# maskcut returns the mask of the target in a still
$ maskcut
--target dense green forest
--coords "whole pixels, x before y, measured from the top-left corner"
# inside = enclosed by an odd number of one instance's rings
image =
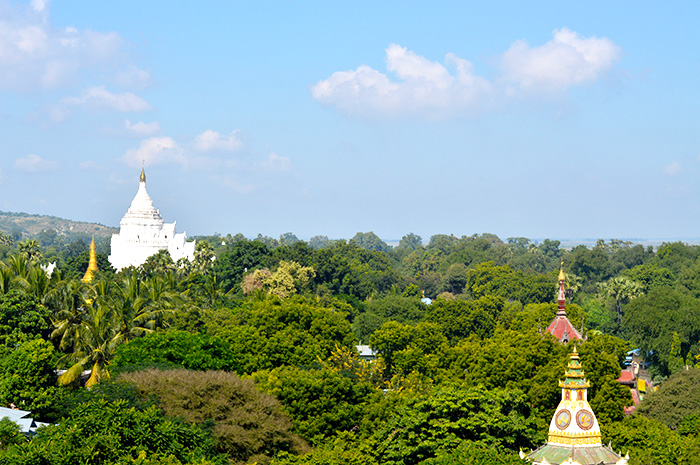
[[[348,241],[316,236],[305,243],[289,232],[278,239],[260,236],[251,241],[240,235],[198,237],[194,261],[173,263],[166,251],[153,256],[143,266],[114,272],[107,260],[108,242],[98,241],[99,275],[90,283],[80,282],[89,262],[86,238],[70,239],[50,232],[23,240],[0,232],[0,406],[14,405],[51,424],[28,440],[10,420],[0,420],[0,464],[279,464],[522,464],[517,452],[542,445],[561,392],[558,385],[574,343],[591,386],[588,397],[602,427],[603,442],[630,454],[630,464],[699,464],[700,448],[700,247],[676,242],[653,248],[614,239],[565,251],[557,240],[501,239],[491,234],[465,236],[433,235],[426,244],[416,234],[406,234],[394,248],[372,233],[359,233]],[[616,382],[627,351],[640,348],[660,389],[646,398],[635,415],[624,417],[623,407],[632,403],[629,390]],[[567,313],[573,325],[588,337],[564,346],[544,331],[556,314],[557,275],[562,265],[566,278]],[[371,363],[360,358],[355,345],[368,344],[380,355]],[[58,265],[49,277],[44,266],[52,261]]]

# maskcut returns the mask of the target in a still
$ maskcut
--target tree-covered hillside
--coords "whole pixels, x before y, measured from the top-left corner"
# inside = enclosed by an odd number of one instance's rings
[[[28,441],[7,422],[0,422],[0,464],[36,463],[161,464],[275,463],[286,464],[377,464],[520,463],[516,452],[542,444],[561,393],[558,384],[574,344],[591,385],[589,399],[601,425],[605,444],[611,439],[616,450],[630,450],[630,463],[694,463],[700,443],[694,402],[668,416],[674,390],[656,392],[638,414],[625,419],[622,408],[632,402],[628,389],[617,383],[624,355],[633,347],[643,351],[655,380],[674,386],[681,372],[696,370],[700,352],[700,247],[668,242],[655,249],[613,239],[564,251],[554,239],[535,243],[523,237],[503,240],[492,234],[465,236],[435,235],[424,245],[421,237],[409,233],[393,248],[372,233],[359,233],[348,241],[317,236],[305,243],[289,232],[278,239],[260,236],[253,240],[237,235],[198,237],[194,261],[175,264],[165,251],[153,256],[143,266],[115,272],[108,264],[104,247],[98,251],[99,274],[91,283],[80,282],[88,261],[86,244],[57,242],[47,246],[34,239],[4,244],[0,276],[0,391],[3,407],[12,404],[52,423]],[[568,317],[588,338],[563,345],[544,331],[556,313],[557,276],[563,262]],[[368,343],[379,356],[374,362],[361,359],[355,345]],[[42,267],[50,260],[59,264],[50,277]]]

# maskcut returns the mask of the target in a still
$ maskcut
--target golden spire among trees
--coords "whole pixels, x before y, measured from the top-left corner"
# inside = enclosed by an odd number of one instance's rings
[[[99,271],[97,263],[96,250],[94,235],[94,233],[92,239],[90,246],[89,264],[84,276],[81,280],[83,282],[91,282],[94,277],[94,273]],[[144,176],[142,173],[142,179]]]
[[[565,281],[565,275],[563,271],[563,258],[561,261],[560,270],[558,278],[559,281]]]

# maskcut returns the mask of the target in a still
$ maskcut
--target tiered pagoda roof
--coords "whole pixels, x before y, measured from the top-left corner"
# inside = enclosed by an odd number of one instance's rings
[[[566,343],[571,340],[577,339],[579,340],[583,339],[582,334],[573,327],[566,314],[566,298],[564,290],[564,286],[565,276],[563,272],[563,263],[559,275],[558,309],[558,310],[554,319],[546,330],[560,341]]]
[[[551,421],[548,434],[548,442],[528,455],[520,454],[524,458],[535,465],[627,465],[628,457],[622,457],[607,446],[603,446],[598,422],[587,400],[587,390],[590,386],[584,375],[575,346],[564,374],[566,379],[558,381],[562,391],[561,400]]]

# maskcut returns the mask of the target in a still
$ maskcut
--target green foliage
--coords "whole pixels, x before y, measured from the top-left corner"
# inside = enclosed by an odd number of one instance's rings
[[[273,395],[281,401],[294,423],[294,431],[314,444],[318,444],[324,440],[341,432],[360,428],[365,412],[366,405],[377,400],[382,394],[367,382],[359,381],[350,374],[329,369],[309,370],[291,367],[281,367],[273,370],[257,372],[253,375],[253,379],[262,390]]]
[[[671,349],[673,345],[674,332],[678,334],[680,351],[680,358],[685,359],[688,355],[692,344],[700,340],[700,320],[696,315],[700,301],[671,288],[652,288],[648,295],[633,300],[626,306],[623,323],[627,337],[636,345],[648,354],[647,358],[653,361],[661,374],[666,375],[670,374]]]
[[[226,292],[232,289],[237,289],[242,279],[244,273],[262,265],[265,260],[271,253],[269,248],[264,243],[257,241],[239,241],[232,243],[228,243],[223,253],[215,261],[213,270]]]
[[[3,347],[0,351],[0,405],[7,405],[13,403],[20,409],[32,411],[35,416],[41,417],[52,408],[54,403],[58,400],[60,393],[56,385],[56,357],[53,345],[42,339],[36,339],[25,342],[12,350]]]
[[[646,263],[648,264],[639,265],[631,269],[624,271],[622,274],[643,285],[644,292],[648,292],[651,288],[658,287],[665,287],[673,285],[674,277],[672,273],[668,268],[664,268],[655,263]]]
[[[51,329],[50,311],[35,298],[19,291],[14,290],[4,294],[0,294],[0,344],[4,345],[15,346],[29,339],[42,338],[48,339]]]
[[[678,429],[682,423],[684,418],[700,414],[700,369],[683,370],[664,381],[657,391],[647,395],[637,409],[640,414],[663,423],[673,430]]]
[[[422,322],[415,326],[403,325],[394,321],[388,321],[370,337],[370,345],[378,353],[386,368],[385,378],[390,379],[396,374],[407,376],[412,373],[417,373],[424,376],[437,378],[441,376],[442,369],[446,367],[447,360],[448,342],[440,326],[434,323]]]
[[[556,288],[552,279],[545,275],[526,275],[507,266],[497,266],[492,262],[486,262],[478,265],[468,273],[466,289],[475,299],[488,295],[500,296],[506,299],[517,300],[524,304],[531,303],[543,303],[552,301],[555,296]]]
[[[26,441],[27,439],[20,431],[19,425],[6,417],[0,418],[0,451],[5,449],[10,446],[20,444]]]
[[[331,247],[318,250],[315,254],[312,266],[316,272],[316,282],[320,288],[325,289],[334,294],[348,294],[364,299],[376,292],[386,292],[399,282],[399,277],[392,267],[386,254],[382,252],[366,250],[353,243],[347,243],[340,241]]]
[[[522,465],[523,462],[517,454],[511,450],[491,446],[487,446],[479,442],[466,441],[455,448],[451,450],[443,451],[439,451],[436,457],[423,461],[422,464],[427,465],[460,465],[464,464],[477,465]]]
[[[376,434],[380,463],[409,464],[417,464],[424,460],[436,456],[441,450],[450,451],[465,441],[478,441],[488,446],[501,447],[516,450],[520,447],[529,447],[535,435],[535,425],[529,417],[529,407],[522,392],[507,390],[498,388],[488,390],[480,386],[467,388],[444,386],[437,389],[428,396],[409,399],[386,423]]]
[[[668,428],[661,422],[638,415],[634,415],[602,429],[604,443],[611,441],[615,450],[620,450],[624,454],[629,451],[630,458],[629,465],[638,465],[657,464],[661,465],[690,464],[697,463],[698,454],[700,454],[700,443],[693,438],[681,436]]]
[[[155,332],[122,345],[116,350],[112,366],[115,371],[153,366],[162,367],[180,367],[192,370],[214,370],[241,371],[239,360],[227,342],[219,338],[203,334],[190,333],[184,331],[175,330],[164,332]]]
[[[415,250],[422,247],[422,237],[413,233],[408,234],[403,236],[398,245],[397,249]]]
[[[293,297],[282,301],[275,298],[251,301],[232,312],[221,312],[221,319],[210,321],[207,331],[210,335],[219,337],[229,343],[233,351],[239,359],[242,372],[247,373],[286,365],[297,366],[313,364],[318,358],[326,359],[337,345],[348,347],[354,344],[355,340],[345,313],[334,308],[317,306],[300,297]]]
[[[436,299],[429,308],[426,317],[426,321],[435,323],[441,326],[446,337],[452,341],[454,341],[475,335],[483,339],[493,334],[495,323],[506,303],[503,298],[487,295],[472,301],[462,301],[458,300],[450,301],[442,299]]]
[[[367,250],[374,251],[387,252],[392,249],[374,233],[370,231],[365,233],[358,232],[349,242],[356,244],[360,247]]]
[[[256,461],[266,464],[278,451],[305,452],[308,448],[298,437],[290,432],[291,422],[282,412],[280,404],[272,397],[259,391],[251,380],[244,380],[234,374],[218,371],[197,372],[182,370],[148,370],[120,375],[120,381],[133,384],[143,396],[155,396],[166,415],[179,418],[211,429],[218,451],[224,453],[234,462],[245,462]]]
[[[372,300],[365,305],[365,313],[358,315],[353,323],[353,330],[359,340],[368,341],[371,335],[385,322],[391,320],[406,324],[416,324],[424,318],[427,308],[417,297],[409,297],[393,294],[388,294],[386,296]]]
[[[201,463],[201,459],[212,459],[216,456],[213,444],[206,434],[196,426],[168,420],[154,407],[142,411],[126,407],[123,401],[109,403],[100,399],[78,406],[61,423],[39,429],[37,435],[29,442],[10,447],[0,457],[0,463],[10,465],[69,465],[81,463],[96,465],[126,463],[145,454],[154,459],[163,459],[172,456],[181,463]]]
[[[374,457],[376,453],[374,449],[374,442],[370,440],[359,440],[350,433],[341,433],[337,436],[314,448],[312,453],[297,456],[282,452],[270,465],[379,465]]]

